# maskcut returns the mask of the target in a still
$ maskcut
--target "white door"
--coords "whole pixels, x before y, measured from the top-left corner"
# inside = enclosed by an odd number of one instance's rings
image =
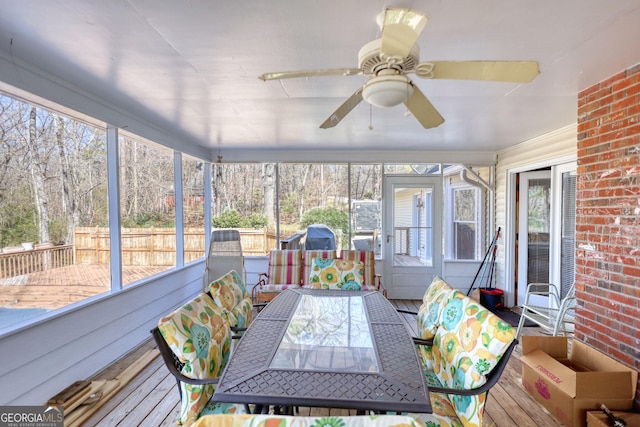
[[[386,176],[384,182],[383,247],[384,269],[383,283],[388,292],[389,299],[421,299],[434,276],[441,275],[442,263],[442,178],[426,176]]]
[[[551,188],[551,170],[540,171],[521,173],[519,181],[518,234],[518,280],[517,284],[518,294],[518,305],[524,303],[528,283],[550,283],[550,259],[551,203],[552,199]],[[549,304],[547,297],[533,297],[528,303],[545,306]]]

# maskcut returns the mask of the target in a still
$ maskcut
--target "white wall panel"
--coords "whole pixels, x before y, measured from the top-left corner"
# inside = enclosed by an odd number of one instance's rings
[[[515,199],[511,199],[516,193],[508,179],[515,172],[523,172],[564,163],[577,159],[577,125],[573,124],[498,152],[496,172],[495,211],[495,228],[501,227],[501,236],[498,242],[498,249],[495,268],[497,287],[506,290],[506,305],[511,307],[514,303],[514,279],[511,274],[506,273],[507,259],[514,256],[515,234],[514,225]]]
[[[150,331],[157,323],[158,319],[200,292],[204,262],[196,262],[183,269],[165,272],[144,283],[140,283],[113,294],[98,297],[94,300],[66,310],[53,318],[17,331],[0,338],[0,405],[39,405],[75,381],[89,378],[150,338]]]

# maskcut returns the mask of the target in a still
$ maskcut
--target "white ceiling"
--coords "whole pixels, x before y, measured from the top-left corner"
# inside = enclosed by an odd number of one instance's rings
[[[65,0],[0,0],[0,49],[120,108],[152,123],[162,133],[179,137],[212,153],[233,149],[427,150],[486,151],[492,152],[576,122],[577,92],[640,62],[640,0],[426,0],[420,1],[268,0]],[[362,76],[306,78],[263,82],[257,77],[264,72],[305,69],[357,67],[357,52],[365,43],[380,36],[375,15],[390,7],[410,7],[431,17],[419,40],[420,60],[538,60],[541,74],[529,84],[432,80],[409,76],[447,121],[435,129],[423,129],[402,105],[383,110],[362,102],[334,129],[319,129],[319,125],[367,79]]]

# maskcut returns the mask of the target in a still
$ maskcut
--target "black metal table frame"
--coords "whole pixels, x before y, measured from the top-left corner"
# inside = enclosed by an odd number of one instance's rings
[[[221,402],[256,404],[258,408],[270,405],[343,408],[359,410],[432,413],[428,391],[412,338],[403,320],[389,301],[379,292],[301,289],[287,289],[269,303],[254,320],[237,345],[216,388],[213,400]],[[300,299],[303,294],[326,296],[362,296],[379,366],[378,372],[339,372],[328,370],[302,370],[269,367]]]

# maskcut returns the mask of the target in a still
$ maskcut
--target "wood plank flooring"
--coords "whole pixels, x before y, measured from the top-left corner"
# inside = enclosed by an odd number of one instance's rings
[[[89,426],[175,426],[179,410],[179,395],[174,378],[169,373],[159,355],[130,382],[95,413],[84,425]],[[521,385],[521,349],[518,345],[499,381],[489,392],[485,409],[484,426],[507,427],[520,426],[540,426],[557,427],[561,426],[544,408],[531,398]],[[107,368],[93,379],[113,379],[148,350],[154,348],[153,340],[149,340],[125,357]],[[300,415],[355,415],[355,411],[325,408],[300,408]],[[395,300],[391,302],[399,308],[417,311],[421,301]],[[404,315],[409,329],[415,334],[416,329],[414,316]],[[525,328],[523,334],[535,335],[542,333],[539,328]]]
[[[9,308],[33,308],[56,309],[110,290],[110,265],[72,265],[10,278],[0,279],[0,307]],[[123,266],[123,283],[126,285],[172,268],[168,266]]]

